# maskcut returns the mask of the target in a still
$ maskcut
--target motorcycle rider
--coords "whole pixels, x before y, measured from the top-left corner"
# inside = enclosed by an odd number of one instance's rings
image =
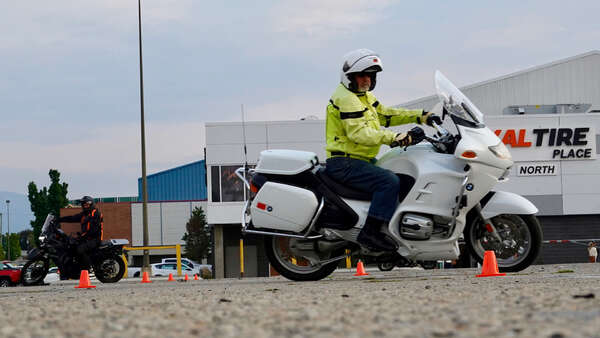
[[[433,122],[441,124],[441,119],[437,116],[421,109],[414,110],[386,107],[381,104],[371,92],[375,88],[377,72],[383,71],[381,58],[369,49],[358,49],[345,55],[341,73],[341,82],[333,94],[327,107],[326,128],[327,154],[326,173],[335,180],[359,190],[374,194],[371,203],[365,224],[357,238],[360,243],[370,249],[390,251],[395,250],[396,246],[387,241],[384,234],[380,232],[382,226],[388,223],[397,207],[400,188],[399,178],[392,172],[374,165],[381,144],[389,145],[394,142],[403,147],[421,141],[424,137],[423,129],[417,127],[408,132],[396,133],[390,130],[381,129],[382,125],[387,127],[410,123],[426,124],[431,126]]]
[[[93,198],[89,196],[83,196],[79,201],[82,208],[82,212],[71,216],[64,216],[59,218],[58,222],[75,223],[79,222],[81,225],[81,231],[78,235],[77,253],[80,260],[81,270],[89,270],[92,264],[89,254],[99,246],[103,236],[103,216],[102,214],[95,205]]]

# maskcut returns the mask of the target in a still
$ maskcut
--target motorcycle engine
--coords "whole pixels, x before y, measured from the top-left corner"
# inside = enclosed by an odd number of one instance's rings
[[[421,215],[406,213],[402,218],[400,226],[400,232],[401,236],[408,239],[419,240],[426,240],[430,238],[433,231],[433,227],[434,223],[432,219]]]

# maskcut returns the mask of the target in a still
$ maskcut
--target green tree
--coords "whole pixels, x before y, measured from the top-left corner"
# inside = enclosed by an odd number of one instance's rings
[[[14,260],[21,256],[21,249],[20,245],[19,240],[20,237],[18,233],[11,233],[9,237],[9,243],[7,244],[7,248],[5,251],[5,257],[9,260]],[[10,257],[8,257],[8,246],[10,246]]]
[[[1,259],[14,260],[21,256],[21,248],[19,242],[20,237],[18,233],[10,233],[10,237],[6,235],[2,236],[2,240],[0,241],[1,255],[0,253]],[[10,245],[10,257],[8,257],[8,248]]]
[[[68,187],[68,183],[60,183],[60,174],[57,170],[51,169],[49,172],[51,183],[48,189],[48,206],[50,210],[53,214],[58,216],[60,213],[60,209],[68,205],[67,193]]]
[[[35,218],[31,223],[33,230],[33,236],[37,245],[38,240],[37,239],[41,232],[41,228],[49,212],[59,217],[60,212],[60,208],[64,207],[68,204],[67,193],[68,183],[60,183],[60,173],[54,169],[49,169],[49,175],[51,182],[49,188],[44,187],[39,190],[33,181],[28,184],[28,196],[33,214]]]
[[[5,258],[5,254],[4,247],[3,242],[4,244],[4,236],[0,234],[0,260],[4,260]]]
[[[210,254],[210,247],[211,247],[209,230],[206,223],[206,217],[202,208],[197,207],[192,211],[192,215],[186,225],[186,232],[182,238],[185,242],[184,256],[192,260],[199,262]]]

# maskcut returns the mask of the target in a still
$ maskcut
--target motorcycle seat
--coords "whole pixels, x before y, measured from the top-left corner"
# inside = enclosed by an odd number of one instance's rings
[[[102,240],[100,243],[99,248],[104,248],[112,245],[112,242],[109,240]]]
[[[317,171],[317,175],[322,182],[335,193],[342,197],[357,200],[368,201],[372,201],[372,193],[360,191],[349,187],[332,179],[332,178],[327,175],[324,168],[322,168]]]

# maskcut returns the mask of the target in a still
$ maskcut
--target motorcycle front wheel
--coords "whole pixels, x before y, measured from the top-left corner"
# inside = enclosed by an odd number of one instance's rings
[[[395,267],[395,263],[391,262],[386,262],[384,263],[379,263],[378,266],[379,270],[384,271],[391,271]]]
[[[301,245],[305,247],[313,245],[315,249],[312,253],[324,260],[334,257],[331,252],[324,257],[316,251],[316,242],[311,243],[307,241],[303,241],[299,243],[299,240],[293,238],[276,236],[265,236],[264,240],[266,255],[272,267],[281,275],[291,280],[298,281],[315,281],[320,280],[330,275],[338,267],[338,261],[325,264],[312,265],[309,260],[299,255],[295,255],[291,252],[293,247]]]
[[[49,269],[49,261],[42,257],[36,259],[28,261],[23,267],[21,271],[21,283],[25,286],[39,285],[43,283],[43,281],[46,276]]]
[[[103,257],[98,264],[95,265],[94,269],[94,273],[96,277],[100,282],[105,283],[114,283],[119,281],[123,276],[125,272],[125,264],[121,256],[112,256],[110,257]]]
[[[520,271],[528,267],[533,263],[540,253],[542,242],[542,232],[540,224],[536,217],[532,215],[525,215],[503,214],[492,218],[492,221],[500,237],[500,241],[488,231],[486,226],[482,221],[480,217],[476,217],[469,222],[465,228],[464,233],[466,245],[470,253],[479,263],[483,263],[484,252],[488,250],[494,251],[497,259],[498,267],[501,272],[515,272]]]

